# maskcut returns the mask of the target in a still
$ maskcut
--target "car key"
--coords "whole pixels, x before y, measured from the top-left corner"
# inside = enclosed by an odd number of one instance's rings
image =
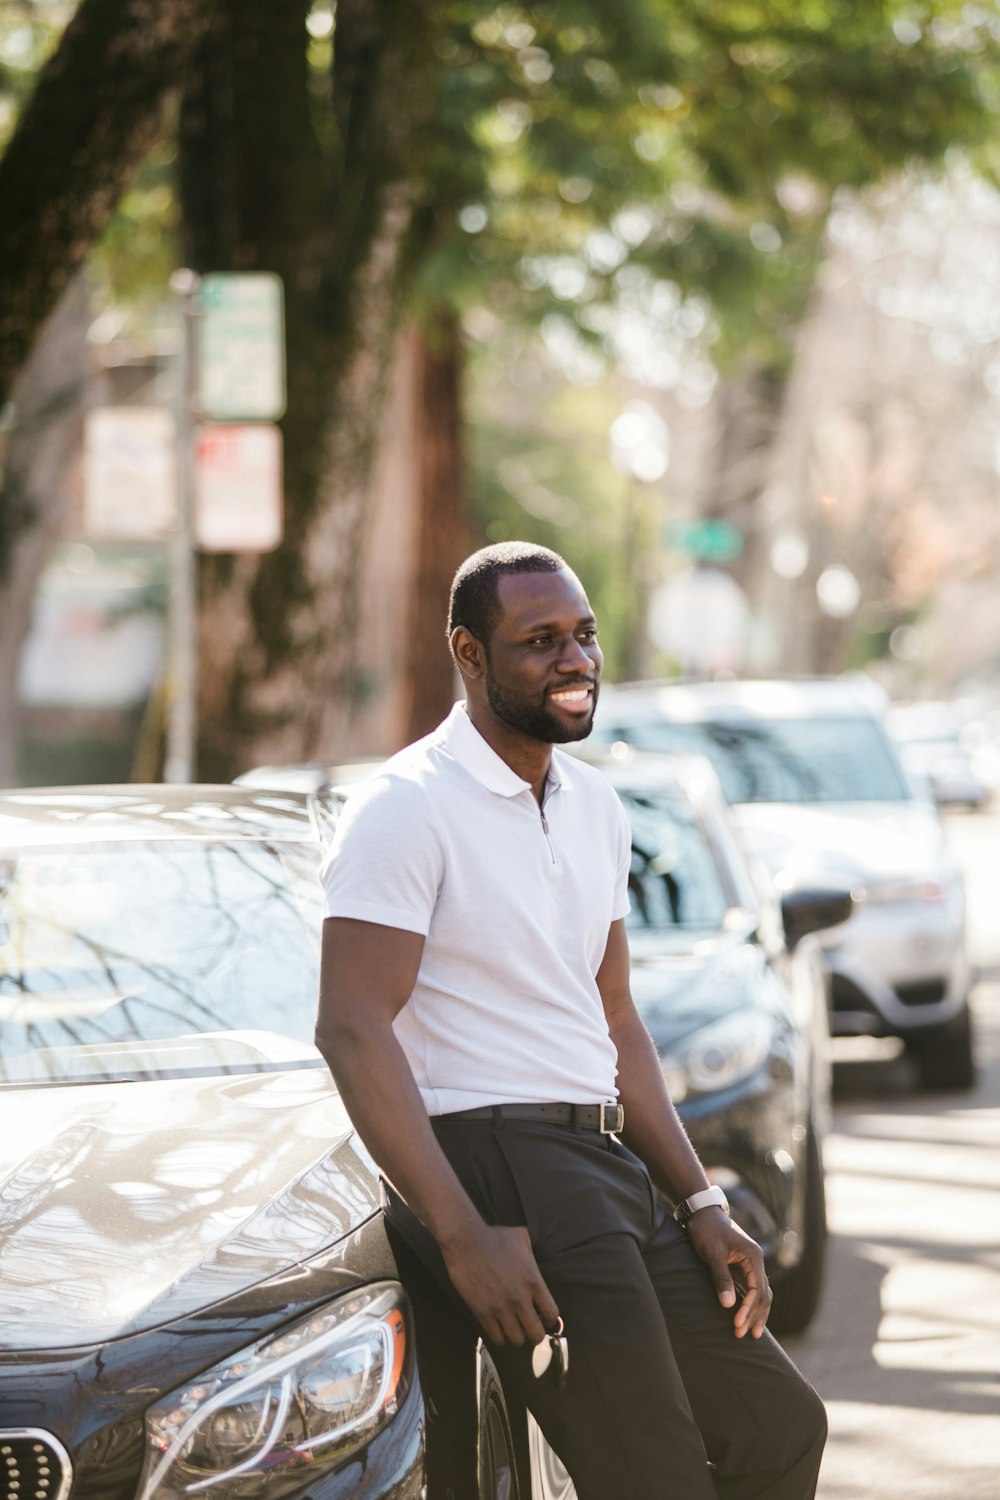
[[[560,1318],[555,1332],[547,1334],[545,1338],[536,1345],[532,1353],[532,1369],[536,1378],[542,1379],[550,1369],[554,1367],[554,1379],[558,1390],[565,1390],[569,1361],[568,1341],[564,1333],[564,1321]]]

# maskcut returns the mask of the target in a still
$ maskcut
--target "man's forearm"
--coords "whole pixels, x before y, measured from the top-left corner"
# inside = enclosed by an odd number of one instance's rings
[[[317,1037],[317,1044],[329,1065],[354,1126],[381,1170],[442,1247],[483,1223],[438,1144],[408,1062],[390,1026],[368,1025],[362,1034],[345,1025]]]
[[[668,1095],[655,1048],[637,1013],[633,1011],[610,1032],[618,1052],[618,1085],[625,1116],[624,1141],[645,1163],[655,1184],[667,1197],[676,1202],[707,1186],[709,1181]]]

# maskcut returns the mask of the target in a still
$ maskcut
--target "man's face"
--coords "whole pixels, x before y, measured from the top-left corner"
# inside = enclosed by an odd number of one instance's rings
[[[486,694],[492,713],[510,728],[550,745],[585,739],[592,727],[603,657],[597,642],[596,620],[580,582],[568,568],[553,572],[501,574],[498,591],[503,614],[487,646]]]

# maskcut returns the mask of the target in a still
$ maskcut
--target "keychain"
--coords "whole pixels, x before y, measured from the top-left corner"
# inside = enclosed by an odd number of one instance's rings
[[[564,1334],[564,1323],[560,1316],[555,1332],[549,1334],[535,1346],[532,1355],[532,1367],[535,1377],[541,1379],[554,1363],[555,1371],[555,1383],[558,1390],[565,1390],[569,1361],[568,1341]]]

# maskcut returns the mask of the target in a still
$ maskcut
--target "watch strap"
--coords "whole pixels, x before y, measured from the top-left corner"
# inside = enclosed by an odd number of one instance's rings
[[[699,1191],[680,1201],[674,1209],[674,1218],[683,1228],[695,1212],[705,1207],[714,1206],[721,1207],[728,1215],[730,1210],[727,1198],[721,1187],[715,1185]]]

